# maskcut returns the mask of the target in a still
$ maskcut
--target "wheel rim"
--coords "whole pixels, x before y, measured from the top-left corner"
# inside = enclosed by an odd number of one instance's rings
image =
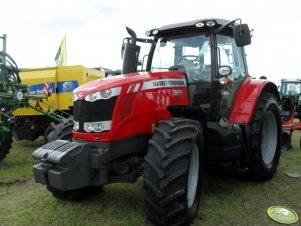
[[[188,179],[187,192],[187,198],[188,208],[191,208],[194,202],[195,197],[196,195],[198,183],[199,169],[199,155],[198,148],[195,144],[192,151],[192,152],[190,161]]]
[[[266,115],[263,125],[261,139],[261,151],[263,162],[268,166],[270,166],[274,158],[276,152],[277,140],[277,126],[276,119],[273,113],[269,111]]]

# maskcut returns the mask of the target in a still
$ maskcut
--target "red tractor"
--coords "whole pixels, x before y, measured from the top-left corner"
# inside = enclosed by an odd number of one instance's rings
[[[133,30],[128,29],[131,37],[123,45],[123,61],[122,75],[114,76],[89,82],[77,88],[74,92],[74,118],[73,141],[57,140],[44,145],[33,153],[34,158],[41,162],[33,167],[36,182],[44,184],[54,197],[61,199],[78,199],[100,191],[104,185],[111,183],[135,182],[142,175],[145,209],[146,215],[154,223],[160,225],[186,225],[192,222],[198,211],[204,169],[227,172],[239,172],[249,178],[262,181],[272,178],[276,171],[281,151],[281,141],[282,127],[278,103],[280,99],[276,85],[267,80],[254,80],[249,76],[245,57],[244,46],[252,43],[248,24],[241,24],[240,20],[229,21],[218,19],[204,19],[164,26],[147,32],[149,39],[139,39]],[[150,51],[147,57],[146,71],[137,73],[138,57],[140,48],[135,42],[151,43]]]

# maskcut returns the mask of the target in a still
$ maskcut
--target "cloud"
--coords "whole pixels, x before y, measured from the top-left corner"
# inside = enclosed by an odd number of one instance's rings
[[[168,24],[203,18],[219,18],[232,19],[241,18],[244,23],[248,23],[250,27],[254,29],[252,43],[247,49],[248,57],[248,66],[253,76],[257,77],[264,75],[275,80],[287,74],[294,76],[300,73],[298,65],[301,60],[301,53],[299,49],[301,37],[300,27],[301,15],[299,11],[299,0],[276,0],[272,3],[260,0],[246,1],[242,4],[239,0],[221,1],[223,0],[201,1],[187,0],[181,4],[174,2],[158,0],[147,1],[127,0],[102,1],[96,0],[28,0],[24,1],[10,0],[1,5],[0,24],[0,35],[4,33],[8,34],[8,51],[22,67],[37,67],[51,65],[58,47],[65,34],[67,38],[67,61],[68,65],[79,64],[92,67],[99,66],[117,68],[121,66],[120,51],[122,39],[128,35],[125,29],[126,25],[135,30],[139,37],[143,37],[146,30]]]
[[[63,16],[52,20],[48,22],[43,22],[35,25],[38,26],[43,30],[50,32],[57,32],[63,30],[67,30],[66,27],[69,30],[75,28],[82,27],[89,23],[92,20],[89,18],[80,18],[72,16],[73,17],[67,17]]]
[[[98,16],[104,17],[106,16],[113,17],[120,14],[122,11],[122,9],[115,4],[109,3],[105,3],[97,1],[93,1],[90,3],[90,7],[98,13]]]

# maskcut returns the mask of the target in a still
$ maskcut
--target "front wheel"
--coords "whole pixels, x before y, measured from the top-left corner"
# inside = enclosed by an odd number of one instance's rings
[[[47,143],[60,139],[61,140],[65,140],[72,141],[72,133],[74,124],[73,119],[73,117],[69,117],[71,118],[63,119],[60,123],[52,125],[49,126],[46,130],[44,134],[44,139],[46,144]]]
[[[6,133],[3,135],[5,136],[4,140],[0,142],[0,160],[4,159],[9,152],[9,150],[10,150],[12,146],[11,145],[13,142],[12,137],[12,133],[10,132]]]
[[[249,167],[249,174],[253,179],[265,181],[273,177],[276,172],[279,161],[281,150],[281,141],[282,131],[280,111],[278,106],[276,97],[272,94],[263,92],[260,96],[256,107],[250,124],[251,138],[250,147],[251,145],[251,161]]]
[[[167,120],[162,120],[155,129],[152,137],[149,142],[149,147],[145,159],[146,163],[143,177],[144,179],[144,196],[145,210],[148,218],[157,225],[189,225],[194,219],[197,214],[200,200],[203,174],[203,133],[202,128],[199,122],[194,120],[179,118],[172,118]]]

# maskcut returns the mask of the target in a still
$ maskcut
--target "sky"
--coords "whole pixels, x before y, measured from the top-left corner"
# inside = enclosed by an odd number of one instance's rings
[[[103,67],[113,69],[120,69],[122,64],[121,57],[121,46],[123,38],[128,37],[125,27],[128,26],[134,30],[138,37],[144,38],[147,30],[169,24],[204,18],[220,18],[230,20],[241,18],[243,23],[247,23],[253,30],[252,43],[246,49],[249,72],[254,77],[265,76],[277,84],[281,78],[301,78],[301,44],[301,17],[299,0],[276,0],[272,1],[254,0],[250,1],[232,0],[218,0],[202,1],[198,0],[173,1],[153,0],[149,1],[141,0],[64,0],[0,0],[0,36],[7,33],[7,51],[15,60],[20,68],[34,68],[54,66],[54,59],[59,46],[64,36],[66,35],[67,54],[67,65],[82,65],[86,67]]]

